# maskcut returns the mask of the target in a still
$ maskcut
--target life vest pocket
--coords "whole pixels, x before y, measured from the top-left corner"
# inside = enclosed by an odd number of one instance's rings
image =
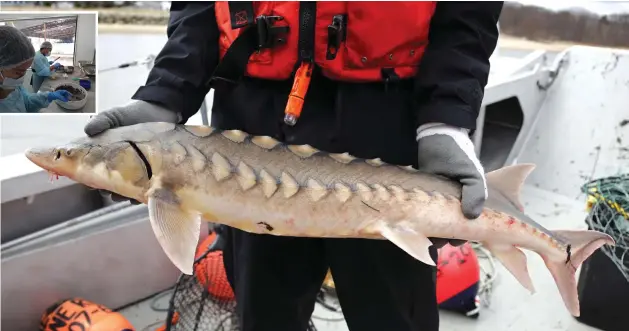
[[[359,69],[410,66],[417,66],[425,47],[428,43],[430,20],[435,9],[435,2],[389,1],[385,2],[347,1],[347,27],[344,46],[343,66],[347,69]]]

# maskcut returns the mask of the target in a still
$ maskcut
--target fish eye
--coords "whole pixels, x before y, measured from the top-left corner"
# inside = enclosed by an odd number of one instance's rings
[[[72,152],[72,151],[73,150],[69,149],[65,151],[65,155],[69,157],[70,155],[71,157]]]

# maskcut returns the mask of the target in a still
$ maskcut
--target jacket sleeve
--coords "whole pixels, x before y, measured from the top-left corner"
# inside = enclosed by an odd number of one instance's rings
[[[418,125],[433,122],[437,122],[474,130],[490,69],[489,59],[497,44],[498,36],[498,21],[504,2],[451,2],[439,1],[432,19],[429,34],[429,42],[422,59],[415,81],[414,88]]]
[[[168,40],[156,58],[154,66],[148,76],[146,84],[138,89],[132,99],[140,100],[157,103],[172,111],[181,113],[184,122],[198,111],[209,89],[208,83],[212,73],[217,65],[219,58],[218,43],[219,33],[214,10],[214,2],[180,1],[172,1],[167,32]]]
[[[51,102],[48,99],[48,94],[51,92],[46,92],[32,93],[28,92],[23,88],[21,88],[20,91],[22,94],[24,101],[25,109],[27,113],[38,113],[40,110],[49,106]]]

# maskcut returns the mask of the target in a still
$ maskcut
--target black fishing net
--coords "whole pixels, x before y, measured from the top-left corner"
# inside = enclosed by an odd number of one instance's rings
[[[205,248],[201,245],[204,250],[194,263],[194,275],[188,275],[182,274],[175,285],[172,296],[169,302],[169,307],[164,331],[235,331],[240,330],[236,310],[236,302],[231,288],[227,280],[222,260],[222,251],[213,234],[206,242],[211,243]],[[311,319],[307,331],[317,331]]]
[[[601,249],[614,263],[629,282],[629,235],[629,174],[603,178],[591,181],[586,184],[582,187],[582,191],[587,194],[589,214],[586,221],[591,229],[603,232],[613,237],[616,242],[615,246],[604,245]]]

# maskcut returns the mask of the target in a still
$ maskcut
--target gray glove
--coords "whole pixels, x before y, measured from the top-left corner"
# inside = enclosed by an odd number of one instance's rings
[[[91,118],[84,128],[84,132],[89,136],[93,136],[112,128],[150,122],[158,122],[179,123],[182,118],[181,114],[169,110],[155,104],[139,100],[134,100],[126,105],[120,107],[116,107],[99,113]],[[139,204],[140,202],[108,191],[98,190],[105,197],[109,197],[114,201],[119,202],[128,200],[133,204]]]
[[[473,144],[469,137],[469,130],[438,123],[429,123],[419,127],[417,131],[419,162],[419,169],[425,172],[441,175],[460,182],[463,186],[461,203],[463,215],[469,219],[475,219],[481,215],[487,196],[487,189],[484,170],[475,153]],[[452,239],[430,238],[438,249],[448,242],[454,246],[462,245],[466,241]]]

